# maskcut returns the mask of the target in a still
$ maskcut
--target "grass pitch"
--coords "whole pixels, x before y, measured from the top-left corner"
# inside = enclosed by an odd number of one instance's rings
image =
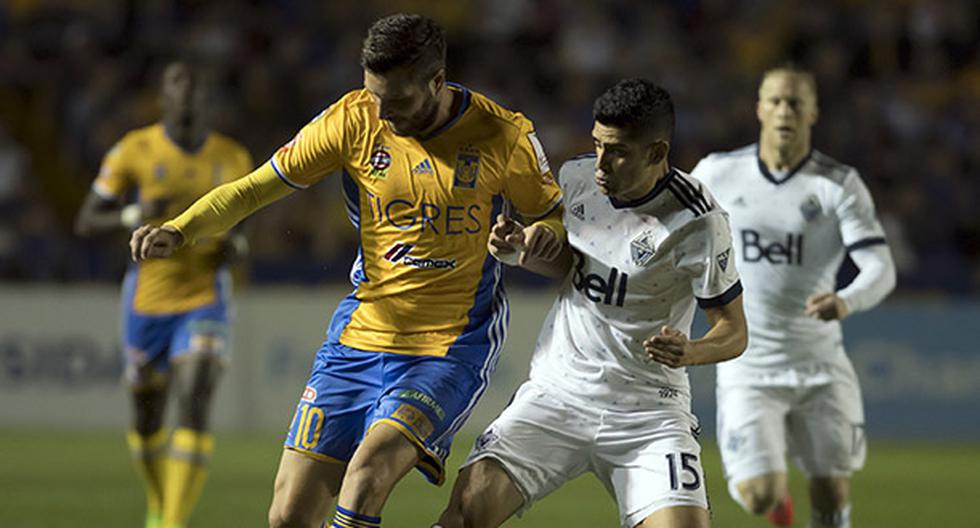
[[[142,527],[143,492],[130,463],[122,431],[25,430],[0,429],[0,528],[117,527]],[[871,443],[865,470],[857,474],[853,486],[853,527],[917,527],[944,528],[980,526],[980,445],[955,445]],[[282,440],[281,435],[225,432],[218,434],[212,474],[189,527],[264,527]],[[507,528],[552,527],[614,527],[618,525],[614,502],[592,476],[585,475],[534,506],[526,516],[506,523]],[[472,444],[472,433],[459,437],[450,461],[451,481],[439,489],[430,485],[415,471],[396,489],[383,514],[384,527],[428,528],[446,503],[457,467]],[[742,513],[727,494],[716,447],[705,441],[703,460],[713,512],[713,527],[767,527],[766,522]],[[808,511],[804,484],[798,473],[793,472],[791,486],[797,505],[797,526],[806,526]]]

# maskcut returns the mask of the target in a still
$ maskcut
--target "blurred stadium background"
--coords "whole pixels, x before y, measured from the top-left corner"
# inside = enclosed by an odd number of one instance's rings
[[[193,55],[213,68],[221,82],[214,127],[245,143],[258,161],[267,157],[315,113],[360,82],[359,43],[372,19],[397,11],[425,12],[440,21],[450,33],[450,77],[533,119],[553,165],[590,148],[591,99],[622,76],[649,76],[672,91],[679,114],[673,162],[688,171],[703,154],[756,141],[754,102],[759,73],[787,57],[815,70],[820,86],[821,117],[814,134],[815,147],[859,169],[875,198],[898,264],[899,289],[882,307],[845,323],[849,349],[863,384],[871,445],[867,469],[854,482],[855,526],[978,526],[975,492],[980,481],[980,206],[980,5],[970,0],[839,0],[819,2],[746,0],[584,1],[535,0],[381,1],[4,0],[0,5],[0,527],[135,526],[141,521],[142,493],[129,462],[122,433],[129,413],[118,379],[117,290],[126,262],[123,236],[92,242],[73,238],[70,224],[106,150],[127,130],[156,120],[156,74],[168,58]],[[345,219],[337,180],[331,180],[257,214],[245,224],[253,257],[237,271],[238,309],[233,365],[220,390],[215,419],[219,431],[215,470],[192,526],[263,526],[282,437],[330,313],[343,293],[357,235]],[[513,318],[508,344],[492,388],[454,449],[453,468],[526,373],[529,349],[551,298],[549,286],[531,277],[511,274]],[[614,508],[601,487],[585,479],[549,498],[512,526],[614,526]],[[448,488],[434,489],[414,476],[397,493],[384,515],[390,526],[428,526],[445,503]],[[704,453],[717,526],[762,526],[738,512],[725,492],[715,445],[708,439]],[[710,439],[714,430],[712,369],[694,370],[697,409]],[[794,495],[805,494],[796,474]]]

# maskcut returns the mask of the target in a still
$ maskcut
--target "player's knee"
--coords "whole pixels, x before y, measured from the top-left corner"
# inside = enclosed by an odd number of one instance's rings
[[[761,515],[766,513],[776,506],[781,498],[774,486],[759,485],[750,487],[746,489],[739,489],[745,507],[752,513],[757,515]]]
[[[302,505],[294,502],[274,500],[268,514],[268,522],[270,528],[308,528],[319,527],[323,519],[317,519],[312,517],[312,513],[310,508],[303,508]]]
[[[344,487],[350,486],[361,496],[374,496],[380,493],[386,494],[397,478],[394,472],[390,466],[381,462],[381,457],[370,457],[369,461],[359,463],[354,460],[348,467],[344,479]]]
[[[849,502],[849,481],[847,478],[829,477],[813,477],[810,483],[812,502],[815,509],[824,512],[833,512],[838,511],[845,507]]]
[[[749,512],[759,515],[767,513],[779,503],[785,493],[780,479],[774,474],[755,478],[739,483],[736,488],[743,505]]]

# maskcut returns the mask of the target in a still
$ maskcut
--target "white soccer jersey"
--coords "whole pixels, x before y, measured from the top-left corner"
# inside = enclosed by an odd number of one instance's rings
[[[748,347],[741,357],[718,365],[718,384],[751,383],[790,383],[825,382],[837,368],[852,369],[843,351],[841,326],[838,321],[825,322],[804,315],[805,301],[812,294],[835,291],[836,273],[848,251],[885,242],[882,228],[876,217],[872,199],[856,170],[814,150],[794,169],[783,175],[773,175],[759,159],[757,145],[751,145],[731,152],[711,154],[700,162],[690,175],[705,183],[730,215],[737,263],[745,289],[744,305],[749,331]]]
[[[690,407],[689,385],[685,369],[667,367],[648,359],[641,343],[667,325],[689,334],[695,306],[709,307],[727,304],[742,292],[733,257],[728,217],[702,184],[673,168],[646,197],[629,203],[616,202],[601,193],[594,181],[595,155],[572,159],[562,167],[559,176],[565,204],[564,222],[575,256],[571,275],[567,278],[543,326],[531,364],[531,381],[605,408],[617,410]]]

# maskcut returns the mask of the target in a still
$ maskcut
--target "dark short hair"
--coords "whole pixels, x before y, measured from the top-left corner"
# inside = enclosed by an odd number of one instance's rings
[[[787,74],[799,77],[811,90],[815,98],[818,96],[816,79],[814,73],[808,69],[795,62],[790,61],[786,61],[765,70],[760,81],[759,88],[769,76],[776,74]]]
[[[417,78],[427,80],[446,65],[446,41],[444,29],[429,17],[415,14],[396,14],[379,19],[372,24],[363,43],[361,54],[361,66],[376,74],[384,74],[398,67],[406,66],[414,69]]]
[[[669,93],[663,88],[645,79],[634,78],[622,80],[604,92],[593,104],[593,115],[596,121],[604,125],[626,129],[629,133],[668,141],[672,139],[675,119],[673,104]]]

